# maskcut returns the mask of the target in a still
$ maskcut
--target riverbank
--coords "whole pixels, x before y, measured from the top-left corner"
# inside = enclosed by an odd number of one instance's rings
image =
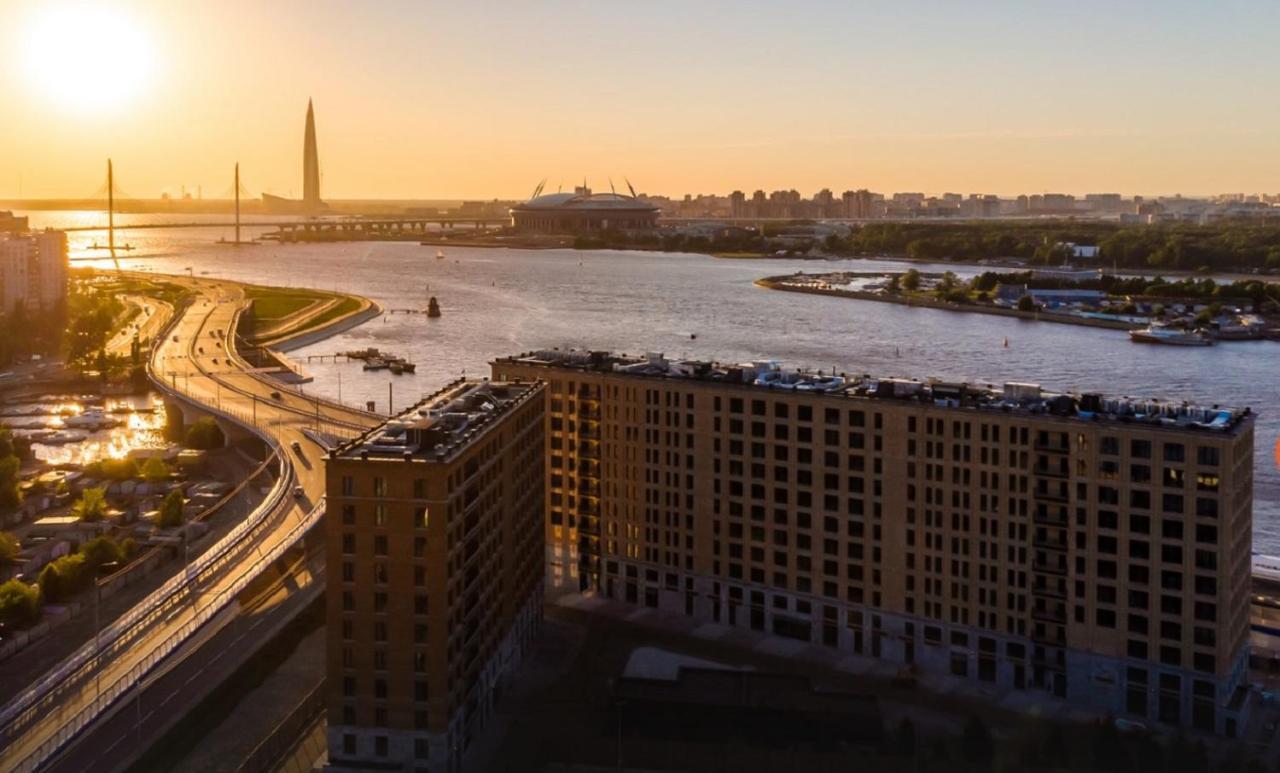
[[[965,313],[976,313],[1024,319],[1029,321],[1048,322],[1098,328],[1121,330],[1131,330],[1141,328],[1140,324],[1098,319],[1094,319],[1043,311],[1027,311],[990,305],[964,304],[915,296],[903,296],[874,292],[826,289],[789,285],[784,280],[792,278],[796,275],[785,275],[756,279],[754,284],[767,289],[838,297],[944,310]]]

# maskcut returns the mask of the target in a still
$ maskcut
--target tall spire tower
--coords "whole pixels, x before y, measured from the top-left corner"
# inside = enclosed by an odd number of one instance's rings
[[[320,195],[320,177],[314,115],[312,103],[309,98],[305,124],[303,168],[304,166],[303,195],[303,207],[308,208],[318,208],[322,206]]]

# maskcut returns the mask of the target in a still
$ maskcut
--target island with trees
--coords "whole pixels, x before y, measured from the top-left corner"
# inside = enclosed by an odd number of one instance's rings
[[[952,272],[926,273],[912,269],[899,273],[841,271],[818,273],[801,272],[758,279],[756,285],[772,289],[959,311],[1001,315],[1041,321],[1128,330],[1141,328],[1155,323],[1204,330],[1218,338],[1243,339],[1280,338],[1280,284],[1253,280],[1219,283],[1207,278],[1165,279],[1083,272],[987,271],[965,280]]]

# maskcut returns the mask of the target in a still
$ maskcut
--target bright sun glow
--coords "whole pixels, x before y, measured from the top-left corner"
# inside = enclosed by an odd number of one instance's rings
[[[111,112],[127,108],[150,79],[153,67],[151,45],[138,22],[121,9],[102,3],[50,3],[36,12],[25,35],[25,56],[28,79],[35,90],[61,108],[81,114]]]

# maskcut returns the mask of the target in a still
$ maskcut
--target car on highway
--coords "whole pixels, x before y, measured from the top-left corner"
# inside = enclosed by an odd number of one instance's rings
[[[300,486],[295,486],[293,493],[295,498],[303,498],[305,495],[304,487]]]
[[[298,441],[294,441],[291,443],[291,447],[296,454],[300,456],[302,455],[302,451],[300,443]]]
[[[279,391],[273,391],[270,393],[270,397],[275,400],[280,401],[283,399]]]

